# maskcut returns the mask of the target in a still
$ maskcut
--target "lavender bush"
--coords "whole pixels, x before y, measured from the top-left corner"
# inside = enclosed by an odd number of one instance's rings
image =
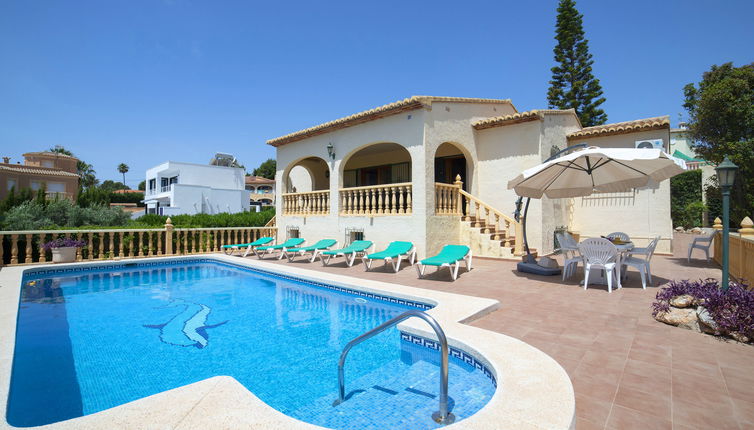
[[[50,250],[54,248],[71,247],[84,247],[86,244],[86,242],[82,240],[76,240],[68,238],[59,238],[48,242],[44,243],[42,247],[46,251]]]
[[[731,282],[728,291],[723,291],[720,287],[718,282],[715,278],[695,281],[686,280],[678,281],[672,281],[657,293],[656,300],[653,304],[653,317],[659,313],[668,311],[670,307],[670,300],[678,296],[686,294],[694,297],[696,304],[703,306],[707,309],[712,319],[718,324],[721,334],[739,333],[750,339],[754,339],[754,290],[749,290],[747,284]]]

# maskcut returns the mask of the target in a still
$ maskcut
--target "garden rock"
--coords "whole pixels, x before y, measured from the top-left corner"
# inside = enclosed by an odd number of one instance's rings
[[[697,315],[695,309],[686,309],[672,308],[672,307],[666,312],[660,312],[656,315],[655,319],[661,322],[690,330],[699,331],[699,324]]]
[[[695,227],[691,229],[691,232],[697,234],[701,234],[703,232],[701,228],[699,227]]]
[[[714,321],[709,313],[706,308],[701,306],[696,309],[697,319],[698,317],[699,325],[701,331],[710,334],[716,334],[720,332],[720,328],[718,324]]]
[[[681,226],[679,226],[675,228],[675,231],[678,232],[684,232],[684,228]]]
[[[686,308],[691,306],[694,304],[695,300],[693,296],[686,294],[675,297],[670,300],[670,305],[677,308]]]
[[[748,343],[750,340],[747,336],[739,332],[733,332],[729,334],[731,335],[731,337],[737,341],[743,343]]]

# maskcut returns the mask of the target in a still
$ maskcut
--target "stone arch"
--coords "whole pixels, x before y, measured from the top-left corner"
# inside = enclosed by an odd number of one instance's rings
[[[436,149],[433,157],[434,165],[432,170],[433,178],[433,182],[446,183],[454,183],[457,175],[460,175],[463,182],[463,189],[467,191],[471,190],[471,184],[474,173],[474,165],[472,156],[465,147],[454,142],[443,142]]]
[[[346,188],[373,185],[382,185],[396,183],[412,182],[412,157],[407,148],[400,144],[393,142],[375,142],[358,147],[345,156],[340,164],[341,187]]]
[[[297,192],[306,192],[311,191],[326,190],[330,188],[330,168],[328,163],[324,159],[317,157],[312,156],[299,159],[289,164],[284,171],[282,176],[283,182],[282,192],[288,193]]]

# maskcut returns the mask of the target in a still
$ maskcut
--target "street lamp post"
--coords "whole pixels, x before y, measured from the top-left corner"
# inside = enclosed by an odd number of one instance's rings
[[[726,156],[723,161],[716,168],[718,182],[721,188],[722,194],[723,227],[722,238],[722,287],[723,291],[727,291],[729,287],[729,210],[730,192],[734,182],[736,173],[738,166],[731,162]]]

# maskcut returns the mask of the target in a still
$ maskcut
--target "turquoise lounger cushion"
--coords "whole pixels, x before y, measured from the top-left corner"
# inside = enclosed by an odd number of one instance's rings
[[[313,245],[304,247],[300,247],[290,248],[286,250],[294,252],[299,251],[303,251],[307,252],[319,250],[328,248],[332,246],[338,242],[332,239],[324,239],[319,241]]]
[[[421,264],[425,265],[440,266],[444,264],[452,264],[459,260],[463,259],[467,255],[470,250],[468,246],[460,245],[445,245],[439,254],[420,261]]]
[[[321,254],[329,255],[348,254],[356,252],[362,252],[372,246],[372,242],[365,240],[353,241],[349,246],[344,248],[340,249],[325,251]]]
[[[256,246],[263,245],[270,242],[270,241],[275,240],[271,237],[262,237],[253,242],[249,243],[241,244],[237,244],[223,245],[222,248],[234,248],[241,247]]]
[[[397,258],[400,255],[406,254],[412,249],[413,245],[411,242],[399,241],[395,241],[390,243],[388,247],[385,250],[367,255],[366,258],[371,259]]]
[[[267,246],[263,246],[256,248],[259,250],[275,250],[285,248],[290,248],[295,247],[299,245],[305,241],[304,239],[300,238],[294,238],[290,239],[281,244]]]

